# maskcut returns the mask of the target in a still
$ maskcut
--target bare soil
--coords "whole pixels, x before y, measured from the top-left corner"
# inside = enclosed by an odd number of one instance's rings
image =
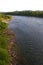
[[[8,42],[7,40],[8,45],[7,49],[10,57],[10,60],[9,65],[19,65],[20,59],[19,61],[20,57],[20,54],[19,56],[20,52],[19,48],[16,42],[15,35],[16,34],[12,33],[14,32],[9,29],[5,31],[4,34],[8,35]]]

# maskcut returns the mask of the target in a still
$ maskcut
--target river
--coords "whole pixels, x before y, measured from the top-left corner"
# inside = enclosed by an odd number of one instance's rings
[[[20,65],[43,65],[43,18],[32,17],[18,16],[13,16],[13,18],[10,22],[8,28],[10,28],[12,31],[13,29],[13,31],[16,36],[17,43],[20,48],[21,58],[22,60],[22,64]]]

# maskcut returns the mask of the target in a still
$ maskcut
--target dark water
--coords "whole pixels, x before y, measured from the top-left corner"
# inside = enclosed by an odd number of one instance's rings
[[[43,65],[43,18],[27,17],[21,16],[14,16],[10,23],[9,22],[9,26],[8,27],[13,30],[16,35],[16,37],[17,43],[20,48],[21,52],[21,56],[22,64],[20,65]]]

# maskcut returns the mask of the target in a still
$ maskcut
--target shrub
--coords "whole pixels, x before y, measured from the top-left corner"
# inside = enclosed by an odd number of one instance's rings
[[[9,58],[8,52],[4,49],[0,48],[0,65],[8,65],[10,59]]]
[[[6,23],[5,23],[0,20],[0,30],[2,30],[6,29],[7,26]]]
[[[7,45],[7,35],[6,35],[2,32],[7,29],[7,24],[3,22],[0,20],[0,65],[8,65],[10,59],[8,58],[10,58],[8,53],[6,49]]]
[[[0,36],[0,48],[6,48],[7,46],[7,38],[1,35]]]

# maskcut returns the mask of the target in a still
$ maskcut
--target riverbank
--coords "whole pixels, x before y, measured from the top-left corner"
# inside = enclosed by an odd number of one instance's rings
[[[8,44],[7,49],[7,50],[9,54],[10,58],[9,65],[16,65],[18,62],[18,55],[17,57],[18,53],[18,48],[16,43],[15,36],[13,32],[14,31],[12,31],[9,29],[8,29],[3,33],[6,34],[8,37],[7,44],[8,42],[7,46]]]
[[[9,22],[12,18],[12,16],[11,15],[7,15],[0,13],[0,21],[4,22],[5,23],[9,23]]]
[[[17,54],[18,55],[17,49],[18,50],[16,42],[14,33],[12,33],[14,32],[7,28],[8,24],[7,25],[8,21],[8,18],[7,20],[4,18],[0,18],[0,65],[13,65],[17,64],[18,61],[16,59],[18,58]],[[15,58],[15,62],[14,60]]]
[[[18,58],[20,58],[18,57],[19,51],[18,50],[20,49],[18,48],[17,44],[16,45],[15,34],[13,33],[13,31],[10,30],[10,29],[6,28],[6,25],[7,25],[6,23],[0,22],[0,24],[1,26],[0,27],[1,27],[1,31],[0,31],[0,60],[1,62],[0,62],[0,65],[15,65],[15,64],[18,64],[18,61],[19,59]],[[3,58],[3,60],[1,58]],[[4,26],[3,26],[4,25]],[[5,28],[4,27],[5,27]],[[4,29],[3,28],[4,28]],[[4,63],[5,62],[5,63]]]

